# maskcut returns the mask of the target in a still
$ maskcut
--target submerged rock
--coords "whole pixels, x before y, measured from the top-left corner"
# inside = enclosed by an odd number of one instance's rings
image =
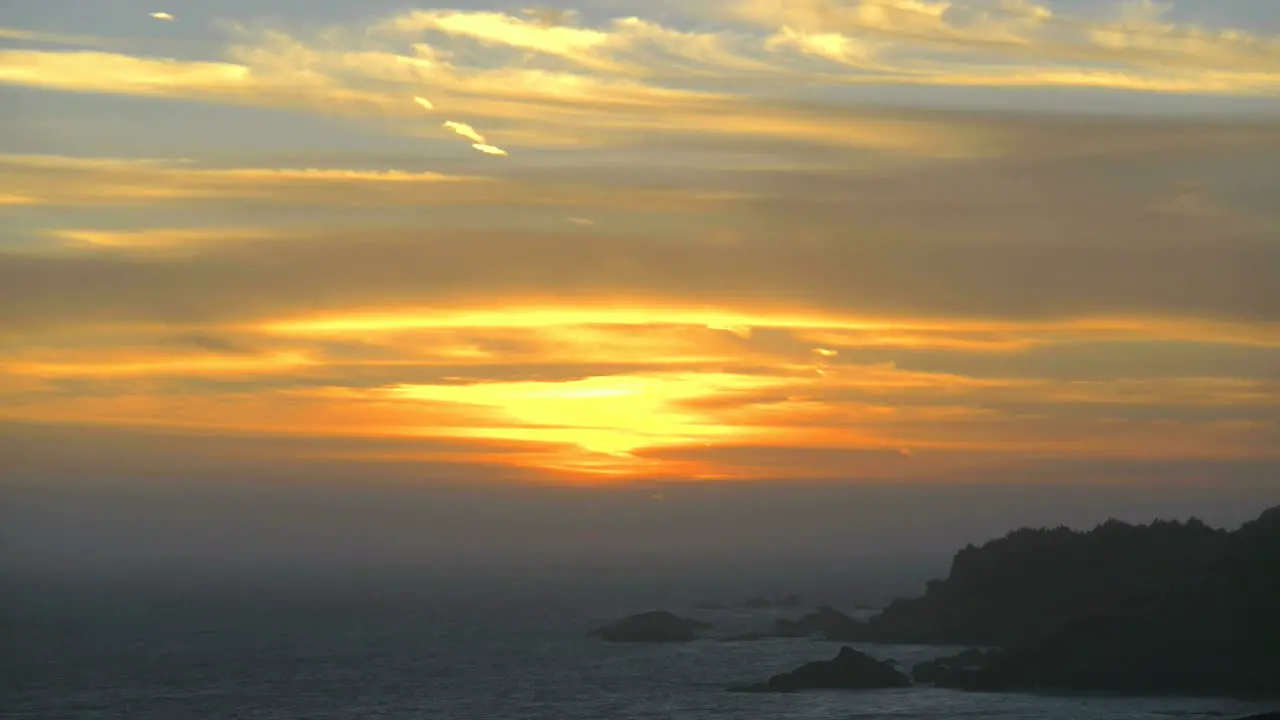
[[[609,642],[685,642],[696,640],[700,631],[710,627],[709,623],[681,617],[669,612],[660,610],[643,613],[623,618],[609,625],[590,631],[588,635]]]

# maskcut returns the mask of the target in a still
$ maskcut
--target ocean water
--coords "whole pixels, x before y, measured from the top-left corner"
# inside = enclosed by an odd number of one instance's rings
[[[590,601],[545,595],[469,597],[352,586],[338,592],[304,589],[231,592],[208,587],[180,592],[141,589],[119,592],[82,585],[7,592],[3,605],[5,645],[0,676],[0,717],[8,719],[182,720],[188,718],[234,718],[238,720],[363,720],[376,718],[416,720],[644,720],[667,719],[802,720],[940,718],[1061,719],[1232,718],[1277,707],[1225,699],[1056,697],[1021,694],[974,694],[927,688],[861,692],[808,692],[789,696],[726,693],[728,685],[761,680],[806,661],[832,657],[836,644],[800,639],[725,644],[711,639],[676,645],[607,644],[585,637],[585,632],[624,613],[649,609],[620,599]],[[774,617],[798,612],[736,610],[696,613],[686,608],[670,609],[713,621],[718,636],[767,626]],[[954,648],[865,645],[863,651],[909,665]]]

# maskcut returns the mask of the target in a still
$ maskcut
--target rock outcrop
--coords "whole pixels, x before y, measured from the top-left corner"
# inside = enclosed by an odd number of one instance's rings
[[[990,658],[982,669],[953,678],[948,684],[966,689],[1003,691],[1030,689],[1155,694],[1163,693],[1280,697],[1280,562],[1280,508],[1274,508],[1228,536],[1216,557],[1163,589],[1130,597],[1124,603],[1071,620],[1046,636]]]
[[[588,635],[610,642],[686,642],[698,639],[700,631],[710,628],[709,623],[681,617],[666,611],[652,611],[623,618],[607,626],[590,631]]]
[[[763,683],[734,687],[729,690],[740,692],[794,692],[802,690],[859,690],[910,687],[912,683],[908,677],[885,662],[845,646],[839,652],[834,659],[807,663],[793,671],[773,676]]]
[[[1229,533],[1192,520],[1184,523],[1159,521],[1148,525],[1132,525],[1112,520],[1085,533],[1065,528],[1015,531],[979,547],[969,546],[956,553],[948,578],[930,582],[923,597],[897,600],[869,620],[861,639],[868,641],[956,645],[1008,646],[1034,641],[1053,632],[1072,619],[1124,605],[1132,597],[1164,588],[1212,562],[1229,543]]]

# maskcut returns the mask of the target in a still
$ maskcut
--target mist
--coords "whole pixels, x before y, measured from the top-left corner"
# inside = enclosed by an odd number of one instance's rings
[[[1135,522],[1196,516],[1215,526],[1234,527],[1280,499],[1267,481],[1275,469],[1262,464],[1155,464],[1096,466],[1063,464],[940,483],[829,482],[717,483],[632,483],[619,487],[537,487],[498,483],[408,482],[385,469],[363,468],[364,478],[308,474],[306,483],[280,477],[105,479],[32,478],[3,487],[3,566],[12,577],[130,581],[224,586],[238,582],[307,588],[309,583],[431,588],[435,592],[576,596],[640,602],[797,591],[873,604],[917,591],[928,578],[944,575],[952,553],[969,542],[980,543],[1018,527],[1066,525],[1085,529],[1113,517]],[[1126,483],[1083,482],[1088,477],[1125,477]]]

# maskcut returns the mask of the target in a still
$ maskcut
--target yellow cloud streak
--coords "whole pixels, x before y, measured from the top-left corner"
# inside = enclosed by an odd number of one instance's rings
[[[30,196],[10,193],[0,193],[0,206],[7,206],[33,205],[41,203],[38,199]]]
[[[954,328],[950,332],[934,330],[913,330],[908,327],[899,332],[891,329],[860,332],[837,330],[804,331],[803,337],[812,342],[845,347],[890,347],[946,350],[962,352],[998,353],[1017,353],[1052,344],[1049,338],[1029,336],[1015,332],[992,330],[967,336],[963,330]],[[817,353],[824,354],[837,352],[832,350],[817,349]]]
[[[271,237],[271,234],[260,229],[248,228],[175,228],[169,229],[127,230],[123,231],[88,230],[59,230],[50,232],[48,236],[75,244],[97,247],[118,248],[177,248],[208,243],[257,239]]]
[[[215,394],[192,392],[135,392],[116,394],[106,398],[75,395],[38,394],[27,398],[16,396],[0,408],[0,420],[10,421],[125,426],[166,430],[199,430],[260,436],[273,434],[377,439],[382,438],[435,437],[448,434],[449,429],[485,421],[462,405],[396,402],[378,394],[331,390],[301,391],[266,390],[255,393]],[[481,461],[482,445],[471,460]]]
[[[13,361],[7,362],[3,372],[45,378],[80,377],[131,377],[232,375],[279,372],[317,365],[317,361],[303,354],[286,352],[262,356],[175,356],[127,359],[116,362],[100,359],[95,362],[33,362]]]
[[[622,70],[621,65],[601,57],[597,51],[610,41],[607,33],[587,29],[552,25],[534,20],[529,20],[497,12],[446,11],[415,11],[396,17],[384,25],[383,29],[404,32],[436,31],[450,35],[465,37],[490,45],[502,45],[517,49],[559,56],[587,66],[605,70]]]
[[[244,90],[254,79],[250,69],[242,65],[217,62],[201,62],[170,59],[145,58],[113,53],[91,51],[59,52],[15,50],[1,50],[0,55],[0,83],[34,86],[59,90],[99,92],[152,96],[187,96],[201,92],[235,93]]]
[[[891,49],[903,56],[908,48],[941,50],[952,55],[947,62],[952,67],[966,67],[965,57],[985,56],[1030,63],[1081,62],[1085,65],[1109,64],[1111,69],[1178,70],[1184,77],[1188,72],[1269,73],[1275,79],[1275,61],[1280,55],[1280,39],[1255,35],[1239,30],[1212,30],[1162,21],[1167,6],[1146,2],[1116,3],[1121,9],[1119,19],[1108,21],[1056,14],[1049,5],[1026,0],[1003,0],[999,3],[929,2],[918,0],[743,0],[734,3],[729,14],[756,25],[781,28],[773,42],[840,61],[836,53],[822,52],[849,42],[865,43],[867,38],[875,38],[872,50]],[[898,65],[886,64],[881,69],[909,69],[913,63],[909,60]],[[940,62],[931,66],[933,71],[946,70]],[[875,54],[864,49],[862,55]]]
[[[121,43],[102,37],[94,36],[39,32],[5,27],[0,27],[0,39],[39,43],[85,47],[100,47]]]
[[[902,68],[895,74],[826,76],[827,81],[851,84],[957,86],[974,87],[1057,88],[1089,88],[1171,94],[1239,95],[1270,95],[1280,89],[1280,73],[1230,72],[1205,71],[1186,74],[1144,74],[1136,71],[1075,68],[1060,69],[1056,68],[973,66],[960,73],[944,69]]]
[[[953,336],[943,344],[956,348],[964,341],[954,339],[955,334],[994,333],[1009,335],[1059,335],[1065,338],[1112,338],[1214,342],[1265,347],[1280,347],[1280,323],[1248,323],[1176,318],[1093,318],[1020,322],[983,319],[945,319],[856,316],[827,311],[763,307],[753,310],[732,310],[716,307],[686,308],[669,302],[605,298],[593,308],[588,302],[570,307],[539,303],[535,298],[520,298],[520,308],[432,310],[362,313],[356,311],[261,323],[251,329],[286,335],[319,336],[357,332],[377,333],[436,328],[522,327],[527,328],[573,325],[677,325],[732,330],[733,334],[746,335],[751,328],[775,328],[802,331],[861,332],[864,344],[877,342],[868,332],[892,339],[899,333],[941,333]],[[841,335],[820,334],[812,336],[816,342],[838,344]],[[913,338],[904,342],[928,345],[928,340]]]
[[[380,171],[345,169],[251,168],[210,169],[179,162],[0,154],[0,205],[7,196],[13,205],[90,205],[147,204],[194,200],[246,200],[268,202],[319,202],[344,205],[498,205],[594,207],[630,211],[689,212],[722,209],[738,201],[734,196],[659,189],[639,189],[623,192],[607,187],[578,184],[517,183],[475,176],[450,175],[432,172]],[[76,230],[102,237],[126,238],[127,232]],[[163,231],[178,236],[192,232],[180,228]]]
[[[443,126],[461,136],[472,141],[473,143],[484,144],[485,140],[484,136],[475,131],[469,124],[453,121],[446,121]]]

